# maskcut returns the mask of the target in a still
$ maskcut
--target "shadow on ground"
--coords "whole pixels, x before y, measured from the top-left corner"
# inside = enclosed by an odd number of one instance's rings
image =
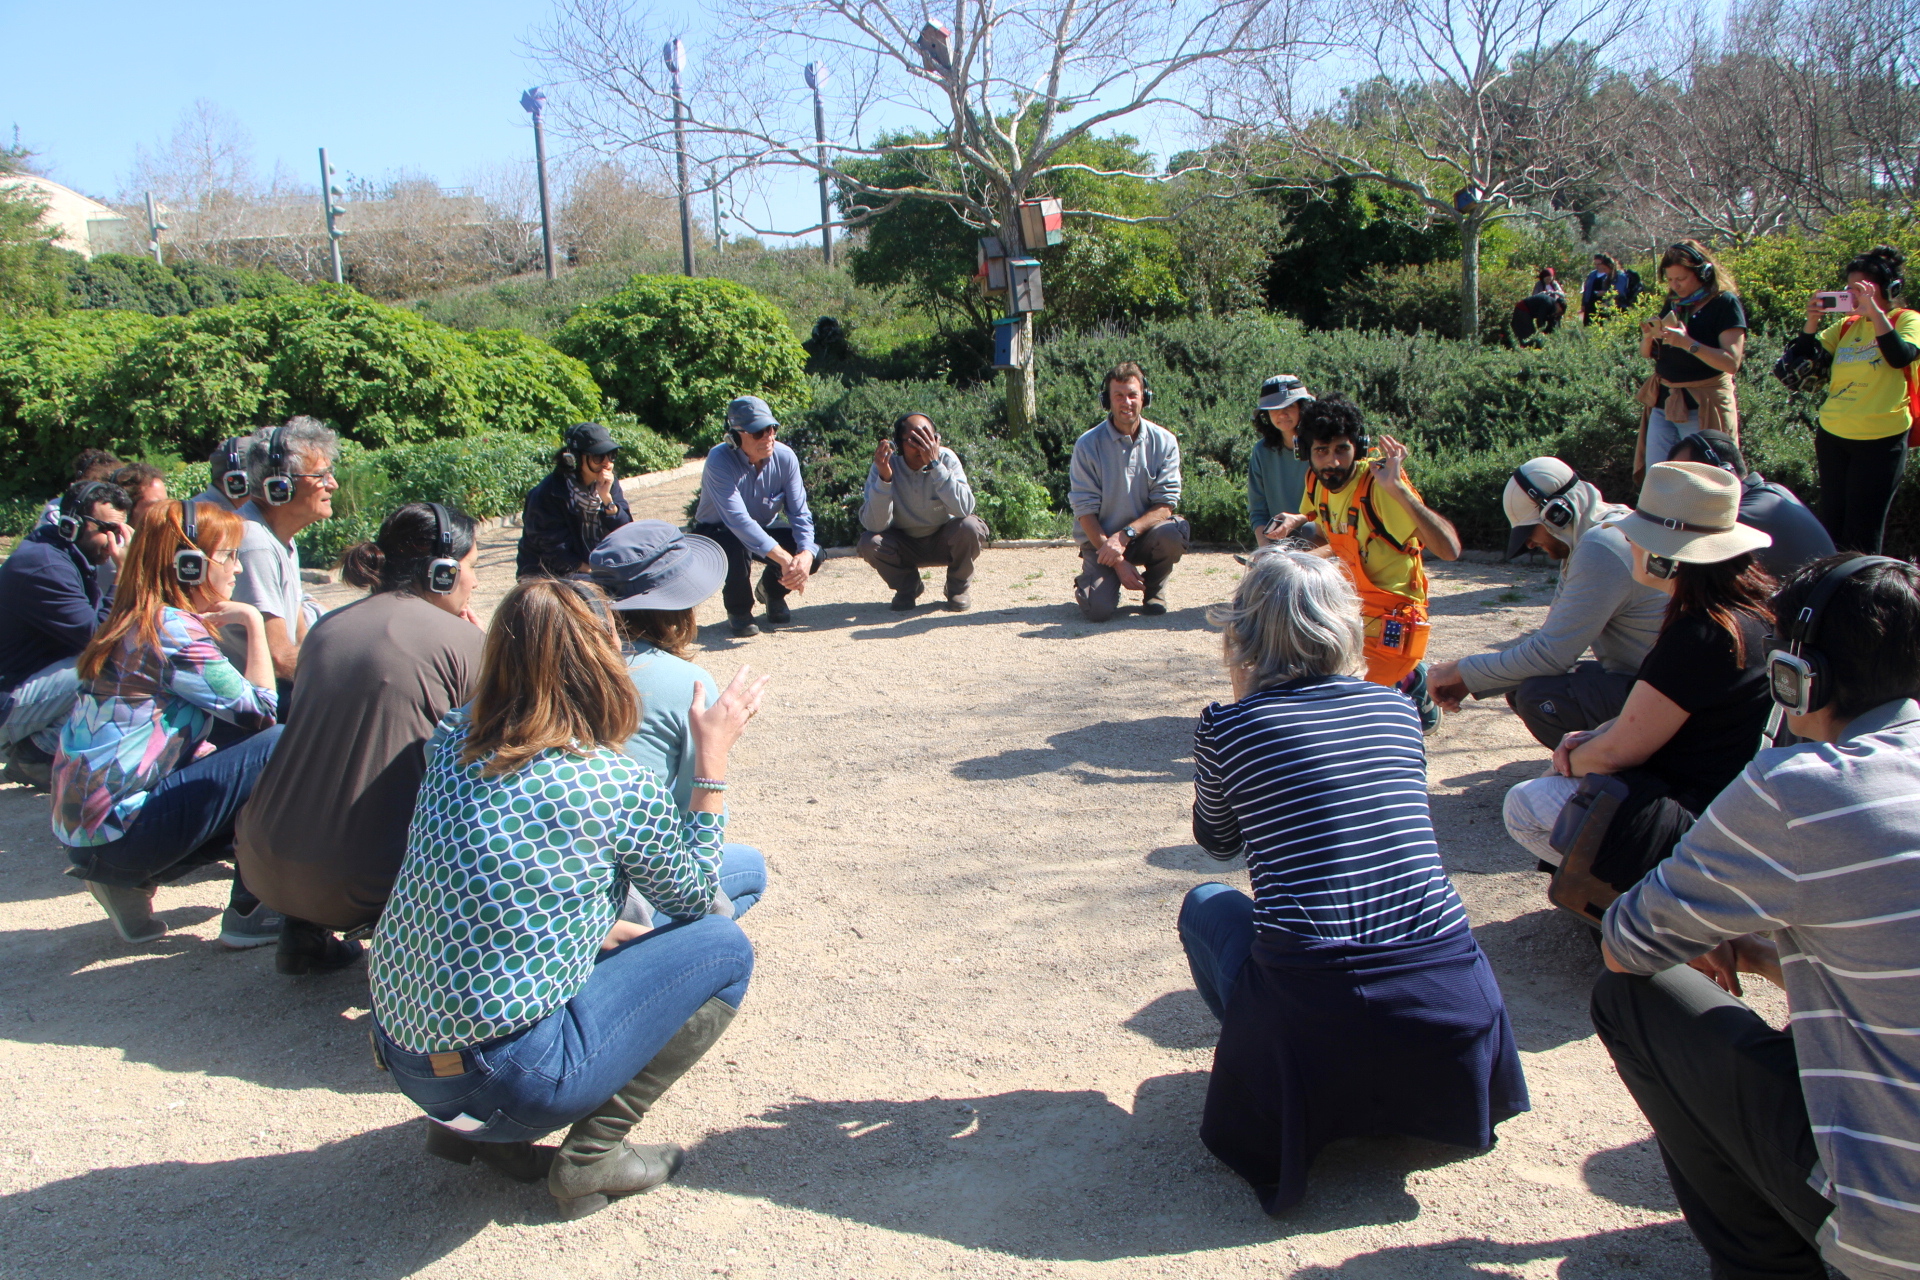
[[[1476,1237],[1385,1249],[1358,1256],[1336,1266],[1312,1266],[1293,1273],[1294,1280],[1486,1280],[1489,1276],[1517,1274],[1520,1267],[1545,1259],[1563,1259],[1553,1274],[1560,1280],[1616,1280],[1628,1276],[1658,1276],[1673,1280],[1706,1276],[1706,1260],[1683,1222],[1670,1222],[1529,1244],[1510,1244]],[[1688,1259],[1691,1265],[1675,1265],[1679,1259]]]
[[[1154,999],[1126,1019],[1123,1024],[1163,1048],[1186,1050],[1213,1048],[1221,1028],[1197,991],[1190,988],[1167,993]]]
[[[1042,748],[1019,748],[959,762],[952,767],[954,775],[965,780],[1003,780],[1054,772],[1067,772],[1088,783],[1125,783],[1190,781],[1194,717],[1181,715],[1152,717],[1134,721],[1106,721],[1050,735]],[[1098,770],[1122,771],[1125,776],[1115,776]]]
[[[903,1232],[1038,1260],[1107,1260],[1228,1248],[1304,1234],[1413,1220],[1420,1210],[1405,1185],[1409,1174],[1473,1156],[1460,1149],[1398,1138],[1349,1141],[1330,1147],[1317,1162],[1303,1203],[1275,1219],[1263,1214],[1249,1187],[1210,1157],[1196,1139],[1207,1074],[1191,1071],[1144,1080],[1130,1113],[1099,1092],[1023,1090],[988,1096],[915,1100],[797,1101],[767,1110],[752,1124],[711,1136],[698,1146],[682,1182]]]
[[[323,1273],[325,1262],[348,1263],[343,1273],[372,1280],[409,1276],[458,1249],[491,1223],[528,1224],[554,1221],[553,1203],[543,1186],[523,1187],[477,1165],[465,1168],[432,1159],[422,1151],[422,1121],[408,1121],[309,1150],[196,1163],[178,1161],[99,1169],[0,1198],[0,1272],[13,1278],[190,1273],[209,1276],[286,1276]],[[245,1150],[244,1118],[234,1119],[235,1147]],[[101,1146],[100,1157],[112,1159],[111,1146]]]

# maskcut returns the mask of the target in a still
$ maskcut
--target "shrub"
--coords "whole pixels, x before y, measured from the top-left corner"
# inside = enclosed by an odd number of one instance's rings
[[[145,256],[103,254],[75,264],[67,279],[69,305],[75,308],[130,310],[157,316],[171,316],[251,298],[266,297],[293,292],[301,286],[279,272],[247,270],[191,261],[178,261],[164,266]]]
[[[1841,268],[1848,260],[1879,244],[1891,244],[1912,254],[1920,221],[1914,214],[1900,214],[1862,205],[1829,219],[1815,235],[1797,232],[1764,237],[1740,249],[1719,255],[1732,271],[1753,330],[1788,334],[1803,328],[1808,295],[1815,290],[1842,287]]]
[[[71,457],[80,447],[95,444],[121,451],[128,443],[97,432],[90,418],[117,363],[161,322],[149,316],[122,312],[82,312],[63,317],[0,325],[0,468],[5,468],[0,493],[51,494],[65,478]]]
[[[639,275],[613,296],[580,309],[551,339],[557,348],[584,361],[599,385],[618,406],[665,433],[710,443],[719,440],[721,415],[728,400],[747,393],[764,397],[780,417],[806,407],[805,354],[782,312],[763,296],[741,285],[721,279]]]
[[[1334,325],[1360,329],[1389,329],[1404,333],[1425,332],[1456,339],[1460,333],[1460,262],[1439,261],[1414,265],[1371,270],[1357,282],[1332,292],[1327,316]],[[1493,265],[1483,254],[1479,283],[1479,322],[1481,341],[1503,342],[1510,333],[1510,318],[1514,304],[1533,291],[1534,271]],[[1568,309],[1577,315],[1577,296]]]

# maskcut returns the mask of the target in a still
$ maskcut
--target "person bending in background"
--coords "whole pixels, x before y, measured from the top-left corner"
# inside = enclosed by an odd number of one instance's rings
[[[47,790],[60,731],[74,705],[81,683],[75,663],[113,607],[113,591],[101,583],[97,569],[123,560],[131,531],[126,522],[131,499],[118,487],[102,481],[80,481],[62,497],[56,522],[32,528],[0,567],[0,750],[6,754],[5,780]]]
[[[1811,683],[1792,669],[1774,687],[1800,745],[1760,752],[1658,868],[1611,906],[1604,919],[1605,974],[1592,992],[1592,1023],[1653,1130],[1680,1208],[1718,1276],[1826,1280],[1822,1257],[1853,1280],[1912,1277],[1920,1232],[1920,1040],[1910,1029],[1920,1025],[1920,874],[1913,852],[1920,844],[1920,574],[1912,564],[1837,555],[1802,567],[1771,602],[1793,654],[1819,661]],[[1788,1030],[1777,1031],[1738,999],[1741,972],[1762,975],[1787,991]]]
[[[1190,544],[1190,523],[1176,514],[1183,481],[1177,437],[1142,415],[1153,399],[1143,370],[1134,362],[1121,362],[1106,373],[1099,397],[1108,417],[1076,439],[1070,462],[1069,499],[1082,566],[1075,582],[1075,600],[1087,621],[1106,622],[1118,611],[1122,588],[1142,591],[1141,613],[1152,617],[1167,612],[1165,583]]]
[[[129,513],[129,522],[134,527],[138,527],[146,511],[155,505],[170,500],[164,474],[159,468],[143,461],[122,464],[109,476],[109,481],[127,493],[133,504]]]
[[[915,413],[896,419],[891,439],[879,442],[870,468],[859,518],[864,531],[857,545],[858,553],[895,593],[889,607],[897,612],[912,609],[922,589],[919,568],[946,566],[944,593],[948,610],[963,611],[971,606],[970,586],[976,559],[990,536],[986,525],[975,513],[975,499],[962,464],[953,450],[943,447],[929,416]]]
[[[728,568],[725,553],[711,539],[683,533],[664,521],[642,519],[609,535],[589,558],[593,581],[609,596],[614,624],[639,712],[639,724],[623,746],[624,754],[659,777],[681,810],[690,811],[695,783],[695,742],[688,712],[698,698],[700,708],[710,707],[723,685],[687,656],[697,635],[696,608],[722,586]],[[760,851],[744,844],[723,844],[715,909],[743,911],[759,899],[766,887],[766,860]],[[655,910],[635,891],[622,917],[653,927],[665,927],[673,917]]]
[[[1633,578],[1633,550],[1614,522],[1630,514],[1631,508],[1606,502],[1600,491],[1559,458],[1540,456],[1517,467],[1503,490],[1503,507],[1512,529],[1507,551],[1509,561],[1529,549],[1541,551],[1559,563],[1558,579],[1545,622],[1504,649],[1439,663],[1429,673],[1430,694],[1449,712],[1458,712],[1465,697],[1501,693],[1540,745],[1554,749],[1568,732],[1593,729],[1619,715],[1639,669],[1660,630],[1669,603],[1666,594]]]
[[[375,541],[350,547],[343,558],[343,577],[371,594],[324,616],[304,642],[295,692],[306,699],[302,715],[289,724],[235,826],[237,860],[248,886],[265,904],[284,915],[275,967],[285,975],[325,973],[350,965],[362,953],[358,943],[336,939],[332,931],[362,931],[381,914],[405,854],[407,831],[426,764],[425,745],[445,713],[471,699],[484,638],[469,603],[477,582],[476,525],[465,513],[427,503],[407,503],[386,518]]]
[[[1509,835],[1544,863],[1557,866],[1562,859],[1549,840],[1562,809],[1588,773],[1615,775],[1629,788],[1592,862],[1592,875],[1617,890],[1625,890],[1668,854],[1712,798],[1737,776],[1758,750],[1768,714],[1766,670],[1772,583],[1754,556],[1769,536],[1737,522],[1740,485],[1727,471],[1696,463],[1661,463],[1650,469],[1634,512],[1618,523],[1634,550],[1636,579],[1670,596],[1666,619],[1618,717],[1592,730],[1568,733],[1555,749],[1550,774],[1510,788],[1502,813]]]
[[[617,441],[603,424],[585,422],[568,427],[551,473],[530,491],[524,503],[521,534],[516,555],[516,575],[523,577],[541,574],[563,577],[584,572],[589,553],[608,533],[630,522],[633,515],[616,478]]]
[[[1195,735],[1194,837],[1217,858],[1246,855],[1253,897],[1216,882],[1197,886],[1182,903],[1177,928],[1199,993],[1221,1024],[1200,1135],[1211,1151],[1251,1183],[1268,1213],[1281,1212],[1302,1198],[1307,1168],[1324,1145],[1345,1136],[1402,1134],[1474,1148],[1492,1146],[1495,1124],[1530,1107],[1503,995],[1440,861],[1430,817],[1421,726],[1406,698],[1353,674],[1364,660],[1362,604],[1348,576],[1324,558],[1278,545],[1254,553],[1231,601],[1209,615],[1220,626],[1235,700],[1206,707]]]
[[[1262,384],[1252,421],[1258,437],[1249,458],[1247,494],[1250,520],[1256,548],[1279,540],[1273,528],[1279,518],[1299,512],[1310,465],[1298,446],[1297,430],[1302,410],[1315,399],[1298,377],[1283,374],[1268,378]]]
[[[633,1146],[624,1139],[671,1084],[695,1064],[729,1025],[748,987],[753,950],[734,920],[708,912],[718,893],[727,755],[758,707],[764,681],[750,684],[744,667],[710,707],[689,709],[697,776],[689,811],[680,809],[655,775],[619,751],[638,723],[633,692],[597,587],[538,577],[520,580],[499,605],[487,635],[475,697],[427,766],[400,876],[375,933],[370,972],[376,1053],[400,1090],[429,1115],[428,1151],[464,1163],[478,1157],[525,1182],[544,1178],[566,1217],[577,1217],[668,1180],[685,1158],[678,1146]],[[630,886],[683,924],[651,931],[617,917]],[[533,1148],[530,1140],[570,1125],[560,1148]]]
[[[78,659],[79,694],[60,736],[52,772],[52,832],[67,847],[72,866],[126,942],[149,942],[166,932],[151,912],[156,888],[202,865],[233,858],[233,824],[279,739],[275,683],[264,623],[257,609],[232,597],[241,566],[242,520],[212,504],[167,503],[150,509],[127,549],[111,613]],[[237,876],[221,925],[221,945],[237,950],[276,940],[279,922]],[[217,717],[251,734],[223,750],[208,750],[209,729]],[[213,637],[223,625],[235,627],[243,637],[240,668],[231,664]]]
[[[1429,733],[1440,725],[1440,710],[1428,694],[1424,655],[1428,638],[1427,582],[1422,561],[1423,546],[1449,562],[1461,554],[1460,538],[1451,523],[1425,504],[1405,473],[1406,445],[1383,435],[1378,452],[1370,452],[1371,443],[1360,407],[1337,394],[1308,404],[1301,414],[1299,431],[1309,445],[1312,468],[1299,514],[1283,518],[1276,528],[1281,537],[1308,536],[1344,564],[1359,594],[1366,623],[1366,679],[1402,689],[1414,702]]]
[[[1834,554],[1835,544],[1816,515],[1789,489],[1749,470],[1736,441],[1719,431],[1701,431],[1681,438],[1669,460],[1702,463],[1726,470],[1741,482],[1738,522],[1768,534],[1773,542],[1755,553],[1763,569],[1777,581],[1783,581],[1804,564]]]
[[[700,494],[691,531],[718,543],[728,558],[728,574],[721,594],[733,636],[743,638],[759,634],[752,611],[756,598],[765,605],[765,621],[772,627],[790,622],[789,593],[802,591],[821,565],[799,460],[790,447],[776,441],[779,424],[764,399],[745,395],[730,402],[726,412],[725,441],[709,452],[703,471]],[[766,562],[757,586],[751,582],[753,561]]]

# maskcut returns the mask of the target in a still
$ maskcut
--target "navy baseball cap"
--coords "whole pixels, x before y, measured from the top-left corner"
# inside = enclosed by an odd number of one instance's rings
[[[736,398],[729,403],[726,413],[726,427],[730,430],[753,433],[779,425],[767,403],[759,397],[750,395]]]
[[[566,448],[585,456],[598,456],[617,451],[620,447],[607,427],[598,423],[584,422],[570,426],[564,436]]]
[[[726,555],[718,543],[702,536],[686,534],[664,520],[636,520],[622,526],[606,536],[589,555],[588,564],[593,581],[608,593],[613,610],[675,610],[692,608],[710,597],[724,581],[727,570]]]

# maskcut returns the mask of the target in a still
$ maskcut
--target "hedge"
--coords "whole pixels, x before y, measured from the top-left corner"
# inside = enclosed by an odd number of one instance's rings
[[[250,299],[296,292],[301,286],[279,272],[242,269],[182,260],[163,265],[141,255],[104,254],[76,262],[67,276],[68,304],[74,308],[127,310],[158,316],[171,316]]]

